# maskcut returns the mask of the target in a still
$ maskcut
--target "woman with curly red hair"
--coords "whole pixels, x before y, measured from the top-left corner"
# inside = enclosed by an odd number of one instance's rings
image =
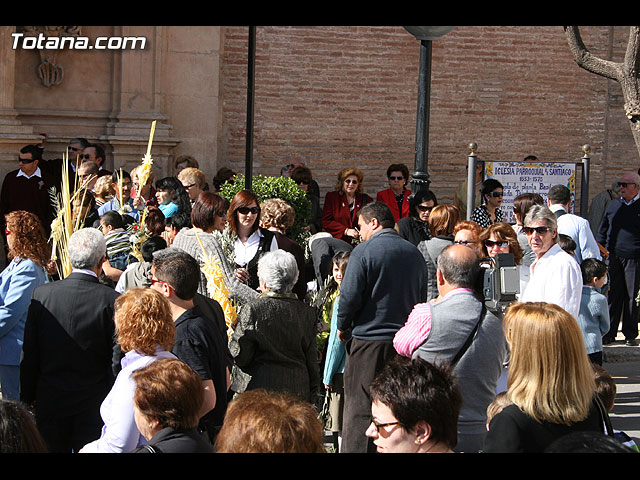
[[[35,288],[45,283],[47,276],[46,269],[50,259],[50,253],[43,227],[39,219],[35,214],[25,211],[15,211],[6,215],[6,237],[10,262],[0,275],[0,386],[3,398],[19,400],[19,368],[26,318],[32,293]]]

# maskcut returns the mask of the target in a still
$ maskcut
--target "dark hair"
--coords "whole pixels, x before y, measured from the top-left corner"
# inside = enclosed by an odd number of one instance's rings
[[[409,180],[409,171],[406,165],[404,164],[392,164],[387,168],[386,175],[388,177],[390,177],[391,173],[395,171],[400,171],[402,174],[405,180]]]
[[[435,206],[439,205],[438,204],[436,196],[431,190],[422,190],[410,196],[409,201],[409,214],[414,217],[418,217],[417,206],[425,202],[429,201],[433,201]]]
[[[80,137],[76,137],[69,140],[68,144],[70,145],[75,143],[79,143],[83,149],[90,145],[90,143],[86,138]]]
[[[412,359],[398,356],[387,363],[371,384],[370,393],[372,401],[377,401],[389,407],[396,419],[405,430],[410,430],[420,421],[425,421],[431,428],[430,438],[436,442],[443,442],[450,448],[457,446],[457,432],[458,416],[463,401],[451,366],[444,364],[437,366],[419,358]]]
[[[560,204],[565,205],[570,203],[571,197],[571,193],[568,187],[564,185],[558,184],[551,187],[550,188],[547,196],[551,204]]]
[[[477,284],[478,277],[480,272],[480,266],[478,257],[473,250],[469,249],[469,252],[473,252],[473,255],[465,255],[457,256],[451,253],[451,249],[457,246],[454,244],[448,246],[443,249],[437,259],[437,265],[446,281],[450,284],[460,288],[474,288]]]
[[[373,218],[377,219],[379,224],[384,228],[394,228],[395,224],[395,220],[390,209],[386,203],[379,201],[375,201],[364,206],[359,213],[368,224]]]
[[[303,181],[309,184],[312,182],[312,172],[308,167],[304,166],[296,166],[291,172],[290,177],[298,184]]]
[[[153,258],[153,264],[155,271],[155,275],[158,280],[168,283],[173,289],[177,297],[183,300],[189,300],[193,298],[197,291],[201,277],[200,265],[196,259],[184,251],[177,248],[168,248],[154,253]]]
[[[205,191],[200,193],[192,208],[191,215],[191,221],[194,226],[200,228],[204,231],[208,231],[214,227],[216,215],[223,212],[226,214],[229,208],[230,202],[225,198],[215,193],[209,191]]]
[[[119,212],[115,210],[111,210],[104,213],[100,218],[103,223],[114,228],[115,229],[120,228],[124,228],[125,224],[123,216]]]
[[[617,386],[614,380],[607,370],[606,370],[600,365],[591,363],[594,371],[594,376],[596,387],[596,392],[600,397],[605,408],[609,411],[614,407],[617,390]]]
[[[87,148],[91,147],[95,149],[95,155],[96,159],[100,158],[103,160],[102,165],[106,160],[106,154],[104,149],[101,145],[97,144],[89,144],[83,148]]]
[[[191,225],[190,215],[184,212],[176,212],[170,217],[165,219],[165,225],[175,229],[179,231],[183,228],[192,226]]]
[[[565,435],[561,436],[544,449],[544,453],[635,453],[635,451],[624,445],[613,437],[596,431],[576,431]]]
[[[40,147],[36,145],[27,145],[23,147],[22,147],[20,151],[20,153],[25,154],[31,154],[34,161],[35,160],[42,160],[42,155],[43,149]]]
[[[514,213],[518,215],[523,222],[526,215],[530,208],[534,205],[544,205],[544,201],[543,197],[539,194],[531,192],[527,192],[519,195],[514,198],[513,205],[513,209]]]
[[[115,169],[111,176],[112,180],[112,183],[117,184],[118,184],[121,176],[123,180],[127,179],[131,180],[131,178],[130,173],[123,169]]]
[[[233,178],[236,174],[234,171],[226,167],[221,167],[213,178],[213,182],[215,189],[219,189],[228,181]]]
[[[498,180],[491,178],[482,181],[481,194],[483,202],[485,202],[485,195],[489,194],[498,188],[503,189],[503,186]]]
[[[605,262],[602,261],[595,258],[587,258],[589,259],[584,259],[580,265],[584,285],[588,285],[592,282],[594,277],[596,278],[600,278],[607,274],[608,268]]]
[[[164,215],[161,210],[157,207],[153,206],[148,206],[146,216],[144,220],[145,226],[151,233],[151,235],[160,235],[164,230],[165,223],[165,219]]]
[[[48,453],[47,447],[33,420],[22,403],[14,400],[4,399],[0,399],[0,453]]]
[[[558,233],[557,244],[566,252],[572,254],[576,251],[577,245],[573,238],[568,235]]]
[[[140,251],[144,261],[147,262],[153,262],[153,253],[160,250],[167,248],[167,244],[165,240],[161,236],[155,235],[143,242],[140,248]]]
[[[177,177],[165,177],[158,180],[155,186],[156,190],[165,191],[173,191],[174,195],[172,202],[176,204],[179,212],[191,212],[191,204],[189,196],[182,183]]]

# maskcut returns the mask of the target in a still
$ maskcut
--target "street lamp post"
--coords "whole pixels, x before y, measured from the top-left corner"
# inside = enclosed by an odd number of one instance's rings
[[[410,182],[413,196],[429,189],[430,181],[428,171],[428,145],[430,97],[432,42],[450,32],[455,27],[449,26],[403,26],[407,31],[420,41],[420,56],[417,107],[415,152],[415,169]]]

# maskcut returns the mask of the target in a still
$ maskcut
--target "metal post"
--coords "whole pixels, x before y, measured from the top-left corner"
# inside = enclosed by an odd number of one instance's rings
[[[476,183],[476,173],[477,159],[475,151],[477,148],[477,144],[473,143],[469,144],[470,153],[468,157],[467,176],[467,204],[466,219],[471,221],[471,218],[475,203]]]
[[[581,188],[580,215],[586,219],[588,213],[589,191],[590,158],[589,155],[591,151],[591,147],[588,145],[584,145],[582,148],[584,154],[582,158],[582,171]]]
[[[250,190],[252,185],[253,144],[253,129],[254,107],[255,64],[256,27],[251,25],[249,29],[248,46],[248,60],[247,83],[247,107],[246,130],[245,174],[245,189]]]
[[[415,171],[412,176],[411,185],[412,195],[416,195],[421,192],[429,190],[430,181],[428,171],[428,143],[429,121],[430,97],[431,61],[431,54],[432,44],[431,40],[420,40],[420,57],[417,108],[416,134],[415,153]]]

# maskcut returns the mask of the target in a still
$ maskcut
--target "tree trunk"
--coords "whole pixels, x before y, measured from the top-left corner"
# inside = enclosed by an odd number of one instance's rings
[[[640,155],[640,88],[638,80],[638,68],[640,64],[640,26],[631,26],[625,57],[623,63],[618,63],[596,57],[588,51],[583,43],[578,26],[565,26],[564,28],[570,49],[578,66],[592,73],[617,81],[620,85],[623,93],[625,114],[629,120],[632,133],[637,148]]]

